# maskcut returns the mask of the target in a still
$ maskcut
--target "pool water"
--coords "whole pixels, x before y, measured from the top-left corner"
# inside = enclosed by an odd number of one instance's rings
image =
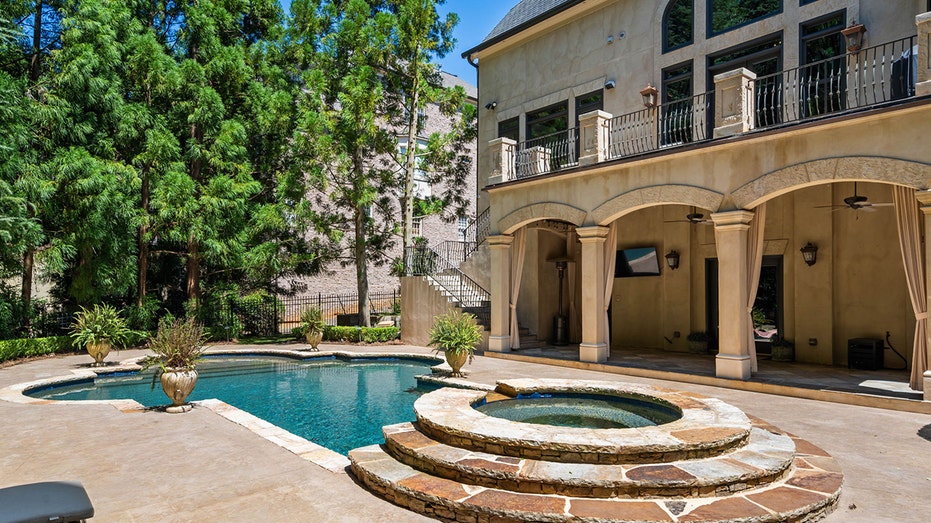
[[[216,398],[313,442],[345,455],[350,449],[382,442],[381,426],[415,420],[413,404],[420,394],[415,376],[430,373],[431,363],[408,360],[362,359],[345,361],[333,358],[298,361],[285,359],[251,358],[208,358],[198,365],[199,379],[188,401]],[[153,371],[145,373],[99,378],[91,382],[60,386],[29,392],[29,396],[55,400],[87,400],[132,399],[148,407],[170,404],[158,383],[151,389]]]
[[[672,405],[636,398],[573,394],[534,394],[513,399],[488,402],[475,408],[486,415],[518,422],[568,427],[600,429],[627,428],[653,426],[670,422],[681,418],[681,412]]]

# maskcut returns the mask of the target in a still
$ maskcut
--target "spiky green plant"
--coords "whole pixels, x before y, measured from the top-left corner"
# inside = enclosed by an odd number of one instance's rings
[[[301,322],[299,328],[299,335],[304,335],[308,333],[322,333],[327,325],[323,319],[321,308],[315,307],[308,307],[301,312]]]
[[[89,344],[96,344],[104,342],[108,342],[117,347],[124,345],[132,333],[125,321],[113,306],[96,304],[91,309],[81,308],[71,326],[72,331],[70,335],[75,345],[82,346]]]
[[[148,347],[154,354],[148,356],[140,363],[144,370],[157,365],[162,373],[170,369],[177,369],[194,370],[198,361],[203,357],[205,338],[202,325],[192,318],[186,320],[161,321],[155,336],[150,339]]]
[[[468,352],[470,364],[474,358],[475,346],[480,342],[482,334],[474,316],[468,313],[454,311],[450,311],[442,315],[435,317],[434,322],[429,332],[430,340],[428,344],[435,347],[434,352],[450,352],[456,354]]]

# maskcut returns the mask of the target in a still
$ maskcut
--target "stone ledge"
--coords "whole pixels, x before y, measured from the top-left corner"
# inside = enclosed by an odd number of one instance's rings
[[[452,446],[522,458],[575,463],[665,463],[678,460],[703,458],[722,454],[745,444],[750,433],[751,422],[739,409],[713,398],[699,398],[660,388],[612,382],[526,379],[498,382],[497,392],[513,397],[517,394],[566,392],[623,397],[655,398],[682,411],[681,419],[663,425],[624,429],[593,429],[562,427],[515,422],[485,415],[472,407],[486,399],[488,392],[466,390],[444,389],[431,392],[418,399],[414,406],[420,430],[434,439]]]

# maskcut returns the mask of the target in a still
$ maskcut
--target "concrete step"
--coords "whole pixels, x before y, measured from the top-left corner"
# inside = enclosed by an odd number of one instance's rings
[[[558,494],[567,496],[608,498],[613,497],[702,497],[726,495],[775,481],[783,476],[793,463],[795,445],[789,436],[754,426],[747,445],[715,457],[664,464],[569,464],[501,456],[449,446],[433,439],[417,430],[416,424],[405,423],[384,427],[385,450],[396,459],[422,472],[472,485],[503,489],[517,492]]]
[[[444,521],[547,522],[591,521],[636,523],[679,522],[751,523],[806,522],[821,518],[836,506],[842,482],[836,463],[823,451],[807,444],[803,447],[815,451],[815,455],[800,451],[790,472],[783,480],[729,495],[697,498],[629,499],[620,498],[600,499],[584,498],[552,494],[532,494],[472,485],[424,473],[396,460],[380,446],[374,445],[353,450],[349,454],[352,472],[373,492],[398,505]]]

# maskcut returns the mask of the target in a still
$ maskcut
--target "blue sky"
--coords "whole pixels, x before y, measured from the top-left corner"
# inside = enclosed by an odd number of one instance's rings
[[[465,59],[461,58],[462,52],[479,44],[484,38],[504,16],[520,0],[446,0],[445,4],[439,7],[441,17],[450,12],[456,13],[460,20],[454,31],[454,35],[457,41],[456,49],[441,61],[443,70],[457,76],[476,86],[476,71]],[[289,8],[291,0],[280,0],[286,12]]]

